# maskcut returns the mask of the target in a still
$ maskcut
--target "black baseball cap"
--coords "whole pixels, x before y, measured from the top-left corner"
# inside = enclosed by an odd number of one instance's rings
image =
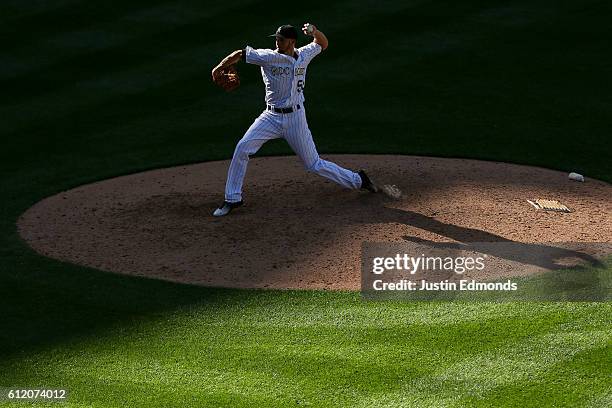
[[[289,39],[296,39],[297,41],[298,35],[297,29],[293,26],[289,25],[281,25],[277,30],[275,34],[270,35],[270,37],[279,37]]]

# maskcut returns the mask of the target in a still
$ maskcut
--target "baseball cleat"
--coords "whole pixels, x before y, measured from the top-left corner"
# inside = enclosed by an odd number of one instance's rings
[[[373,193],[377,193],[378,189],[376,185],[371,181],[367,175],[364,170],[359,170],[358,173],[361,179],[361,189],[364,189],[369,191]]]
[[[243,205],[243,201],[242,200],[238,202],[230,202],[224,201],[222,205],[213,212],[213,216],[218,217],[224,216],[228,214],[232,211],[232,209],[239,207]]]

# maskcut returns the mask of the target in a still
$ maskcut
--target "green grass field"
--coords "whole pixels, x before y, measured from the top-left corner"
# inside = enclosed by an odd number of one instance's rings
[[[263,88],[257,67],[241,66],[242,88],[226,95],[210,82],[210,70],[226,54],[245,45],[272,47],[267,36],[280,24],[312,22],[328,35],[331,47],[311,63],[306,91],[309,124],[321,153],[386,153],[478,158],[543,166],[612,181],[609,141],[612,130],[611,46],[607,38],[612,6],[604,1],[365,1],[329,3],[317,0],[293,6],[246,0],[222,3],[144,1],[110,2],[73,0],[29,1],[5,0],[0,5],[0,128],[2,144],[0,151],[0,387],[56,387],[70,390],[66,406],[125,407],[345,406],[349,407],[450,406],[612,406],[611,303],[363,302],[358,293],[228,290],[201,288],[109,274],[39,257],[18,238],[15,224],[19,215],[41,198],[81,184],[151,168],[229,158],[237,141],[262,108]],[[266,144],[261,155],[291,153],[281,140]]]

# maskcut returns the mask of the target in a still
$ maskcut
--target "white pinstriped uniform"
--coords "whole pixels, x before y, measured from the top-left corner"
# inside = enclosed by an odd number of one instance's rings
[[[266,92],[265,99],[266,105],[275,108],[293,108],[293,113],[279,113],[265,109],[249,128],[237,145],[229,168],[225,194],[225,200],[229,202],[237,202],[242,200],[242,187],[250,155],[255,154],[266,141],[278,138],[284,138],[295,153],[299,156],[307,170],[325,177],[347,188],[356,189],[361,188],[361,179],[358,174],[319,157],[306,118],[303,92],[308,64],[322,49],[320,45],[313,42],[296,50],[298,55],[297,59],[269,49],[254,49],[248,46],[244,50],[246,62],[260,66]]]

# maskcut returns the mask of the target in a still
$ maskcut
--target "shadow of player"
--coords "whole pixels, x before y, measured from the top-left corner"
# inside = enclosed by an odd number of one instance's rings
[[[413,211],[382,207],[375,220],[382,223],[397,222],[431,232],[458,242],[436,242],[409,236],[401,237],[406,241],[420,244],[439,249],[470,251],[486,254],[523,264],[536,266],[550,270],[564,268],[568,266],[559,262],[564,259],[579,259],[594,267],[603,267],[602,262],[589,254],[576,250],[538,243],[523,243],[514,241],[486,231],[446,223]]]

